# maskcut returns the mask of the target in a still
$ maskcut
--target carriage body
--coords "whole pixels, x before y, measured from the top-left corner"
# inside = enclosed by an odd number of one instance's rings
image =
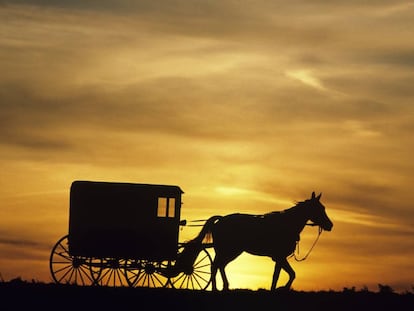
[[[74,256],[109,258],[140,258],[154,261],[167,260],[173,260],[177,254],[182,191],[178,186],[109,182],[76,181],[71,184],[70,196],[69,233],[68,237],[69,255]]]
[[[211,282],[211,257],[205,246],[191,261],[181,259],[186,243],[179,243],[180,226],[185,225],[185,221],[180,221],[180,217],[183,191],[178,186],[168,185],[87,181],[79,180],[72,183],[70,189],[69,226],[68,234],[59,239],[52,249],[49,264],[51,274],[54,281],[59,284],[144,287],[167,287],[191,289],[206,289]]]

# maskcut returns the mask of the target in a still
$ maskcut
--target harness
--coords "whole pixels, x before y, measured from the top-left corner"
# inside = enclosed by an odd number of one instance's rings
[[[318,241],[321,234],[323,230],[322,227],[314,223],[305,224],[308,226],[318,226],[318,234],[316,238],[311,247],[304,257],[300,258],[299,257],[300,252],[299,245],[299,241],[296,242],[296,248],[294,252],[289,256],[288,255],[288,259],[292,257],[294,257],[295,260],[299,262],[306,260],[315,246]]]

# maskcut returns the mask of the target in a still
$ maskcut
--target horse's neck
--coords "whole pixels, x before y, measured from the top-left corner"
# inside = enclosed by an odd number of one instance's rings
[[[309,215],[307,214],[304,206],[298,206],[298,205],[284,211],[283,213],[286,218],[286,223],[288,223],[292,228],[293,229],[299,233],[303,230],[306,224],[309,219]]]

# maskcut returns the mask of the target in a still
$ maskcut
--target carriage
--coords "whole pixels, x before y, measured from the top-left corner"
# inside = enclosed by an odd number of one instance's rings
[[[186,221],[180,220],[183,191],[178,186],[168,185],[88,181],[78,180],[71,183],[70,194],[69,227],[68,234],[57,241],[52,249],[50,257],[50,271],[54,282],[62,284],[142,287],[164,287],[205,290],[211,284],[211,270],[212,258],[208,250],[210,245],[204,243],[195,258],[185,258],[185,250],[189,243],[178,242],[180,227],[186,225]]]

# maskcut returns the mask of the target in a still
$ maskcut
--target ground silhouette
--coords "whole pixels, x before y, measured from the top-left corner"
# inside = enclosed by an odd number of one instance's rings
[[[349,289],[339,292],[331,291],[317,292],[287,291],[279,292],[264,290],[253,291],[249,290],[231,290],[223,292],[167,289],[163,288],[126,288],[68,285],[30,282],[25,282],[18,279],[8,282],[0,282],[0,293],[2,310],[84,310],[88,309],[95,310],[156,310],[252,310],[258,311],[275,310],[327,310],[331,311],[352,310],[414,310],[414,294],[408,293],[401,294],[386,291],[382,292],[357,291]]]

